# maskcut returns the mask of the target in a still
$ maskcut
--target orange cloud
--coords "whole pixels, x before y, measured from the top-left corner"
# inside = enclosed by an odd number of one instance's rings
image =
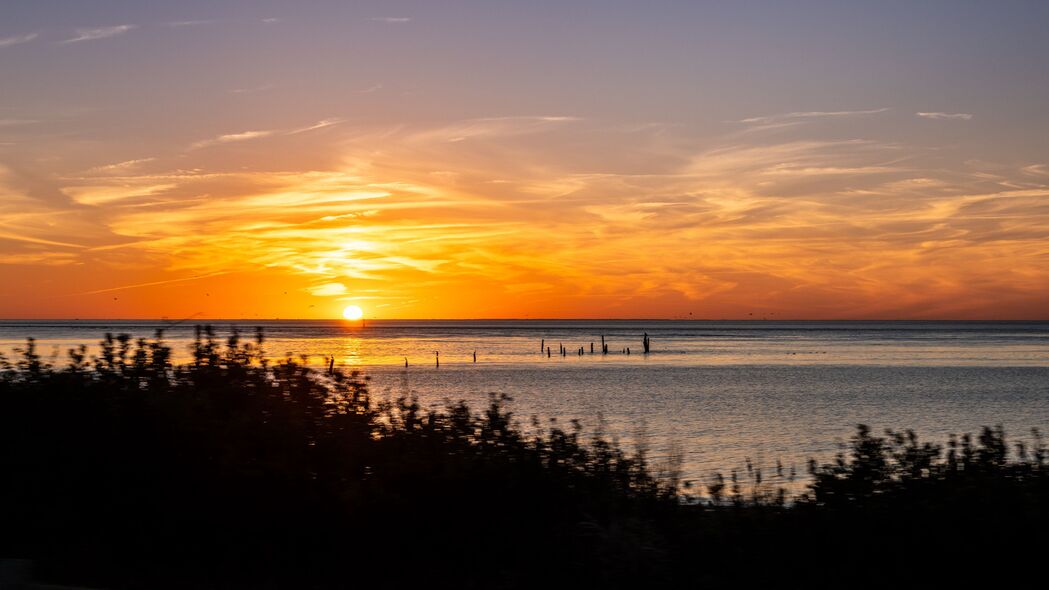
[[[423,128],[333,130],[335,119],[300,128],[321,132],[296,168],[238,165],[256,135],[234,134],[173,158],[142,157],[63,176],[53,187],[54,199],[43,200],[12,171],[0,177],[0,267],[4,315],[26,317],[157,316],[241,317],[337,317],[346,301],[365,301],[372,317],[652,317],[903,318],[1042,317],[1049,294],[1049,190],[1030,163],[987,170],[898,144],[856,139],[789,138],[750,128],[695,147],[669,140],[662,128],[607,129],[568,116],[477,119]],[[280,151],[306,134],[266,132],[266,149]]]

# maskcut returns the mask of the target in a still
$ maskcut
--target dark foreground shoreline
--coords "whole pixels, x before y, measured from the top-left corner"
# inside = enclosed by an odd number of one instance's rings
[[[202,328],[188,364],[175,367],[163,341],[107,337],[97,359],[73,349],[67,366],[49,367],[29,345],[18,358],[0,362],[0,558],[29,560],[37,582],[106,588],[351,588],[376,580],[388,587],[633,587],[670,584],[691,588],[730,583],[822,586],[970,582],[982,577],[1000,582],[1028,574],[1041,576],[1044,537],[1049,529],[1047,451],[1036,434],[1032,447],[1010,446],[1000,428],[934,445],[905,432],[879,435],[859,426],[849,453],[826,465],[811,464],[807,492],[791,498],[785,489],[789,475],[745,468],[705,482],[681,482],[673,463],[653,466],[642,452],[628,452],[604,435],[586,435],[574,424],[518,422],[500,397],[477,414],[462,403],[426,412],[410,399],[377,404],[361,374],[313,370],[296,361],[266,362],[261,332],[248,344],[235,337],[220,345]]]

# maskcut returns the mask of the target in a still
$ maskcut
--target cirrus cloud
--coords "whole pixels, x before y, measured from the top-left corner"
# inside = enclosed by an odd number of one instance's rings
[[[2,48],[24,43],[32,41],[38,37],[38,33],[31,33],[0,38],[0,48]]]
[[[916,116],[929,119],[938,120],[971,120],[974,116],[969,113],[956,113],[934,112],[916,112]]]
[[[94,28],[78,28],[75,32],[76,36],[60,42],[62,44],[68,44],[114,37],[135,29],[137,25],[129,24],[118,25]]]

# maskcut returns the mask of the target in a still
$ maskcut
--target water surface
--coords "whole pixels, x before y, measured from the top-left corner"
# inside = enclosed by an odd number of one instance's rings
[[[913,428],[923,436],[941,441],[950,433],[973,432],[983,425],[1001,424],[1018,439],[1032,428],[1049,426],[1049,322],[795,322],[549,321],[371,321],[364,325],[339,321],[262,321],[212,322],[221,337],[238,328],[249,337],[256,325],[265,328],[267,353],[276,357],[306,354],[316,363],[333,354],[340,366],[360,368],[372,377],[372,389],[380,396],[416,395],[426,406],[464,399],[478,406],[492,393],[510,394],[514,412],[527,424],[532,415],[565,423],[576,417],[591,431],[602,422],[608,431],[628,441],[645,440],[657,460],[673,451],[684,452],[686,476],[706,480],[713,470],[741,466],[746,458],[767,467],[778,459],[801,470],[807,457],[830,458],[859,422],[876,428]],[[9,352],[34,335],[44,356],[60,359],[69,346],[96,341],[107,330],[147,338],[166,323],[135,321],[0,321],[0,349]],[[194,328],[186,323],[168,326],[165,337],[184,360]],[[640,353],[645,332],[652,338],[652,354]],[[602,334],[611,353],[600,354]],[[563,344],[569,354],[557,354]]]

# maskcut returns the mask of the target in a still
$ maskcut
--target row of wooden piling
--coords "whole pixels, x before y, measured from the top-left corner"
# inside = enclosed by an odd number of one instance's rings
[[[643,335],[642,343],[644,355],[651,353],[651,340],[646,331]],[[544,337],[541,341],[540,351],[541,355],[544,351],[549,359],[552,355],[552,351],[551,347],[547,346]],[[603,356],[609,354],[609,347],[605,340],[605,336],[601,334],[601,352]],[[568,350],[563,343],[559,343],[559,355],[563,357],[567,356]],[[585,346],[580,346],[576,353],[579,357],[585,355]],[[595,342],[591,341],[589,348],[589,354],[595,354]],[[631,349],[625,346],[621,351],[622,354],[631,354]]]
[[[643,336],[642,343],[644,354],[649,354],[651,351],[651,340],[646,332]],[[547,359],[552,357],[552,347],[546,346],[545,337],[541,341],[540,351],[546,353]],[[609,348],[604,335],[601,335],[601,354],[605,355],[609,354]],[[559,343],[559,355],[563,357],[567,356],[568,350],[563,343]],[[333,354],[330,358],[328,369],[329,374],[334,373],[334,366],[335,358]],[[586,353],[586,346],[581,346],[574,352],[578,356],[584,356]],[[440,362],[439,351],[434,351],[435,359],[435,367],[440,367]],[[595,342],[591,341],[589,344],[589,354],[595,354]],[[631,355],[631,351],[630,347],[625,347],[621,349],[621,354]],[[472,357],[473,363],[477,363],[477,352],[473,350]],[[404,365],[406,369],[409,365],[408,358],[404,356]]]
[[[440,364],[439,355],[439,351],[434,351],[435,359],[435,366],[439,368]],[[472,355],[472,362],[477,364],[477,352],[473,350]],[[404,357],[404,365],[406,369],[409,365],[407,357]]]

